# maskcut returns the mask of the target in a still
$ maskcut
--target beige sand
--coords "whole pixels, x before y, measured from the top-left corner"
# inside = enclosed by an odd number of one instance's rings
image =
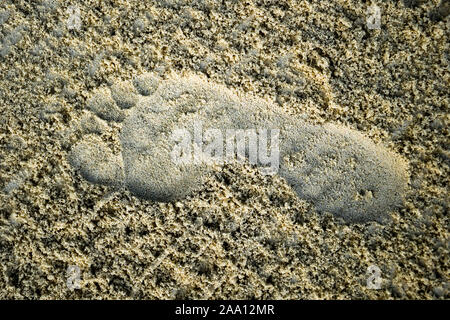
[[[366,29],[366,6],[358,1],[201,1],[167,0],[145,5],[140,1],[113,1],[114,6],[101,1],[72,2],[80,8],[81,30],[68,30],[69,2],[56,1],[4,1],[0,6],[0,111],[0,299],[106,298],[147,299],[200,298],[358,299],[362,298],[449,299],[448,177],[449,173],[448,129],[449,81],[449,22],[447,1],[390,1],[377,4],[381,7],[381,30]],[[83,136],[77,124],[84,118],[87,100],[97,88],[117,84],[149,71],[163,76],[169,72],[196,72],[232,89],[275,101],[285,114],[319,124],[330,122],[353,128],[402,156],[409,164],[410,187],[404,206],[391,212],[391,223],[348,224],[328,213],[318,213],[310,202],[299,199],[287,182],[279,176],[263,176],[254,167],[229,165],[211,175],[202,190],[185,199],[167,204],[139,199],[126,190],[88,183],[68,162],[69,151]],[[98,130],[102,140],[115,152],[120,152],[117,139],[120,125],[98,129],[101,123],[83,125]],[[372,264],[380,269],[381,289],[375,290],[367,286],[367,270]],[[80,269],[80,289],[71,290],[66,283],[73,275],[66,272],[72,264]]]

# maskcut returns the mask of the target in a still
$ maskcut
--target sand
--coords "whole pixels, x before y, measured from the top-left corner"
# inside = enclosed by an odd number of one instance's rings
[[[0,261],[0,298],[5,299],[341,299],[449,299],[449,232],[448,228],[449,124],[449,32],[448,1],[389,1],[377,4],[381,10],[380,30],[366,27],[367,5],[356,1],[160,1],[144,3],[137,1],[100,1],[66,2],[56,1],[5,1],[0,4]],[[149,114],[133,110],[139,96],[158,95],[153,80],[189,74],[234,93],[242,99],[260,101],[272,113],[315,128],[343,128],[357,138],[349,141],[359,148],[375,145],[373,169],[357,176],[347,175],[348,181],[366,181],[385,165],[405,179],[406,189],[389,174],[385,180],[386,189],[398,191],[402,201],[392,194],[362,190],[355,201],[375,201],[390,205],[370,207],[367,219],[349,219],[337,209],[349,191],[342,186],[322,198],[311,195],[314,189],[298,183],[306,174],[295,169],[295,179],[283,174],[263,175],[258,167],[243,163],[227,163],[205,173],[192,191],[165,202],[142,196],[123,182],[133,169],[135,180],[147,173],[155,179],[150,165],[131,165],[124,177],[121,163],[129,136],[142,129],[128,120]],[[308,186],[336,181],[324,162],[314,161],[316,172]],[[337,153],[335,129],[322,148]],[[310,154],[316,155],[317,144],[309,145],[294,134],[297,147],[307,145]],[[71,154],[88,138],[89,148],[79,148],[84,157],[71,160]],[[96,103],[92,98],[99,92],[110,97],[109,104]],[[102,158],[103,164],[92,174],[89,161]],[[162,166],[160,177],[174,173]],[[367,283],[372,277],[367,270],[375,270],[375,282]],[[400,160],[384,165],[391,156]],[[372,159],[363,151],[361,160]],[[139,77],[146,74],[155,75],[145,79]],[[340,168],[349,168],[345,161]]]

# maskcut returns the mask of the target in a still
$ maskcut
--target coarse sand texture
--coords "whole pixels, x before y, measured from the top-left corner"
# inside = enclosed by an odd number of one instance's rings
[[[72,300],[332,300],[450,299],[450,94],[450,0],[359,1],[355,0],[260,0],[256,1],[190,0],[83,0],[0,0],[0,299],[37,300],[67,299]]]
[[[172,74],[163,80],[152,74],[144,74],[129,82],[117,82],[109,88],[98,89],[87,102],[87,109],[96,114],[90,116],[83,138],[71,150],[69,160],[85,179],[93,183],[127,187],[134,195],[150,200],[167,202],[181,199],[202,187],[202,182],[215,169],[215,165],[207,162],[175,163],[171,158],[172,145],[170,136],[174,130],[181,128],[191,129],[198,123],[203,123],[204,129],[213,128],[224,132],[228,129],[266,128],[280,130],[280,164],[279,173],[294,189],[300,198],[311,201],[319,212],[330,212],[348,222],[383,221],[389,216],[390,210],[402,204],[407,182],[407,165],[400,157],[356,131],[343,126],[331,124],[318,125],[283,115],[275,104],[256,97],[233,91],[193,74],[180,75]],[[121,151],[114,153],[98,136],[106,121],[122,124],[120,135]]]

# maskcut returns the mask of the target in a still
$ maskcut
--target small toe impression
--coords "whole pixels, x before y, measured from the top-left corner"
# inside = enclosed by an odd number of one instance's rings
[[[114,121],[119,122],[124,119],[124,115],[123,111],[119,108],[112,97],[109,88],[100,88],[95,91],[91,98],[88,99],[86,107],[93,112],[98,116],[103,119],[109,121]]]
[[[111,86],[111,95],[113,99],[121,109],[127,109],[131,108],[135,106],[138,100],[138,95],[136,90],[132,83],[128,81],[122,81],[116,83]]]
[[[133,79],[133,83],[139,94],[146,96],[152,95],[154,91],[155,92],[158,87],[159,82],[159,78],[155,75],[151,73],[146,73],[136,77]]]
[[[93,134],[101,134],[106,131],[107,131],[108,127],[107,123],[103,120],[99,118],[91,113],[86,112],[86,114],[82,116],[81,120],[80,121],[81,129],[82,129],[84,133]]]
[[[74,168],[76,168],[85,179],[92,183],[106,185],[121,185],[124,179],[123,166],[121,157],[114,155],[108,147],[99,137],[93,136],[88,136],[73,147],[69,155],[69,161]]]

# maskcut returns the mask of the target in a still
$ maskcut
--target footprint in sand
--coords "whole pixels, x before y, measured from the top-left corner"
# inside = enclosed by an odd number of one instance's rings
[[[109,88],[98,89],[86,103],[86,108],[91,114],[89,128],[98,128],[85,133],[81,141],[74,145],[69,155],[69,161],[85,179],[91,182],[111,186],[124,186],[137,196],[154,201],[173,201],[185,197],[201,187],[204,180],[216,166],[207,161],[175,163],[171,155],[174,149],[173,132],[184,127],[192,133],[195,126],[201,123],[204,131],[210,129],[220,130],[225,137],[227,129],[256,129],[279,130],[279,161],[278,174],[288,182],[301,198],[313,203],[318,211],[330,212],[348,222],[383,221],[388,217],[391,210],[401,205],[408,181],[406,162],[397,155],[354,130],[334,124],[315,125],[282,113],[274,103],[230,89],[193,74],[180,75],[174,74],[162,79],[152,74],[143,74],[132,81],[116,83]],[[121,154],[114,153],[100,137],[101,127],[112,123],[120,124]]]

